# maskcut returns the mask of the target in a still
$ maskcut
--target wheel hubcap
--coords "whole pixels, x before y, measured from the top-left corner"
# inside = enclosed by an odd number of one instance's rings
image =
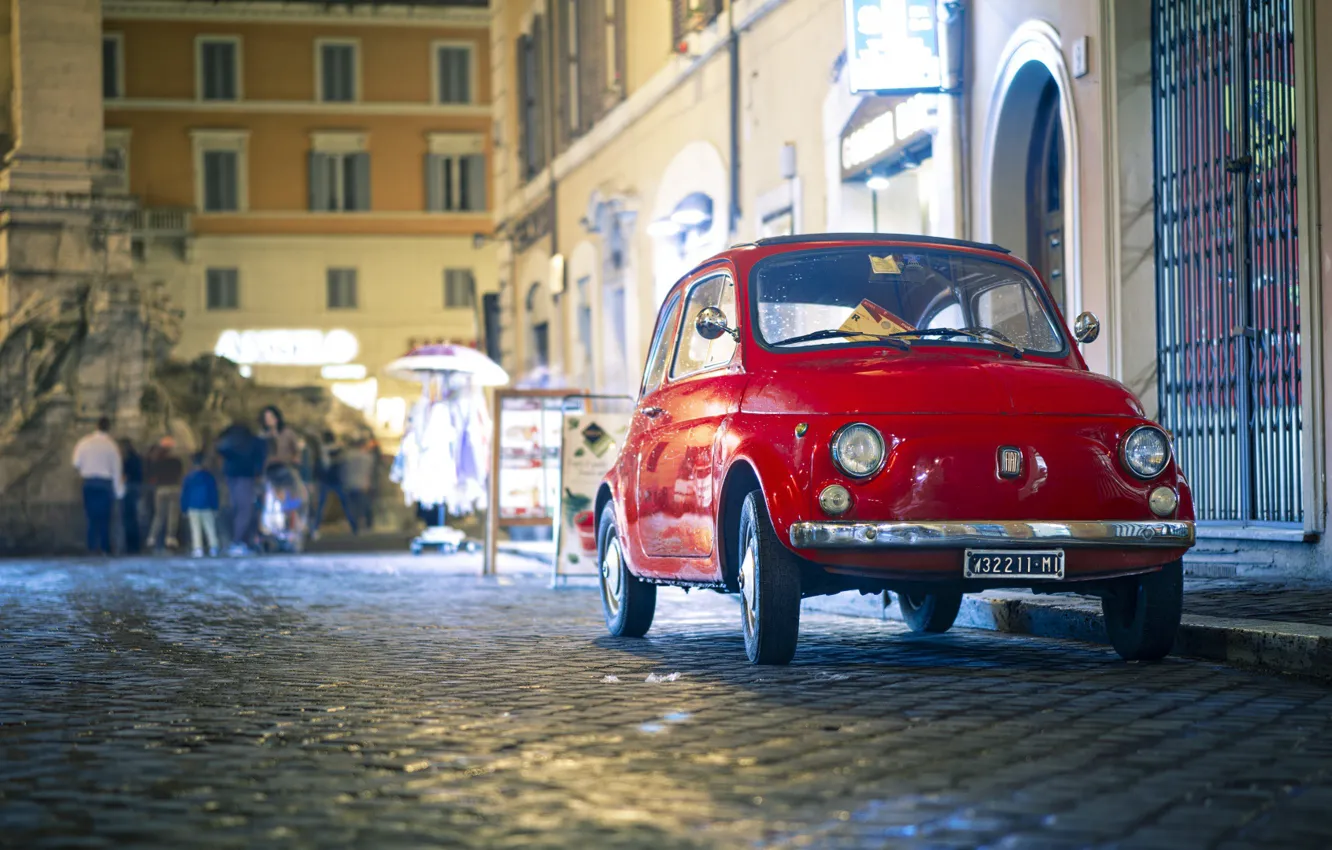
[[[622,558],[617,538],[611,537],[607,542],[604,556],[601,565],[601,574],[600,581],[602,589],[603,600],[609,613],[612,617],[618,614],[621,602],[620,596],[623,583]]]
[[[758,605],[756,581],[756,557],[752,541],[746,548],[744,557],[739,570],[738,578],[742,594],[745,619],[747,627],[752,631],[756,623]]]

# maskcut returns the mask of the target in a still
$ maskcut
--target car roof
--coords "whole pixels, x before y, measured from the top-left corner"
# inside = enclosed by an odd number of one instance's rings
[[[788,235],[761,238],[748,243],[732,246],[738,248],[751,246],[760,247],[800,244],[813,244],[837,242],[894,242],[927,244],[987,250],[1010,255],[1010,250],[996,244],[934,236],[915,234],[877,233],[817,233]]]
[[[787,235],[761,238],[750,242],[736,244],[710,257],[692,268],[678,279],[672,287],[671,292],[685,284],[688,279],[712,266],[735,260],[742,251],[772,247],[862,242],[931,245],[989,251],[1011,256],[1011,250],[996,244],[918,234],[843,232]]]

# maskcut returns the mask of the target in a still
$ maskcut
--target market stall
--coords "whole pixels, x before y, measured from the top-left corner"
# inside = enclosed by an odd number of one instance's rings
[[[422,395],[412,408],[390,478],[402,488],[406,502],[422,507],[435,520],[410,545],[415,554],[432,547],[446,552],[477,545],[460,530],[447,525],[447,517],[462,517],[487,509],[490,502],[487,484],[491,451],[491,423],[483,388],[506,385],[509,376],[499,365],[475,349],[451,343],[422,346],[385,367],[389,376],[422,382]]]

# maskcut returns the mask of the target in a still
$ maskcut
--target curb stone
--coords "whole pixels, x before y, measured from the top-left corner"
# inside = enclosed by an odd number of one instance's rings
[[[1172,655],[1214,661],[1249,668],[1332,680],[1332,627],[1250,619],[1236,619],[1184,614]],[[1074,596],[1045,596],[1009,591],[989,591],[983,594],[965,596],[955,626],[1035,636],[1070,639],[1108,645],[1099,600]],[[844,593],[837,597],[818,597],[804,600],[805,610],[885,620],[902,620],[896,601],[885,607],[879,594],[856,597]]]

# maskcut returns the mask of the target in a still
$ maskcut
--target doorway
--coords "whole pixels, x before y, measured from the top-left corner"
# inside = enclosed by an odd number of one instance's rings
[[[1026,228],[1027,232],[1027,258],[1049,287],[1056,302],[1063,308],[1067,302],[1064,296],[1063,159],[1063,135],[1059,109],[1058,89],[1053,79],[1049,77],[1040,93],[1037,105],[1027,164]]]

